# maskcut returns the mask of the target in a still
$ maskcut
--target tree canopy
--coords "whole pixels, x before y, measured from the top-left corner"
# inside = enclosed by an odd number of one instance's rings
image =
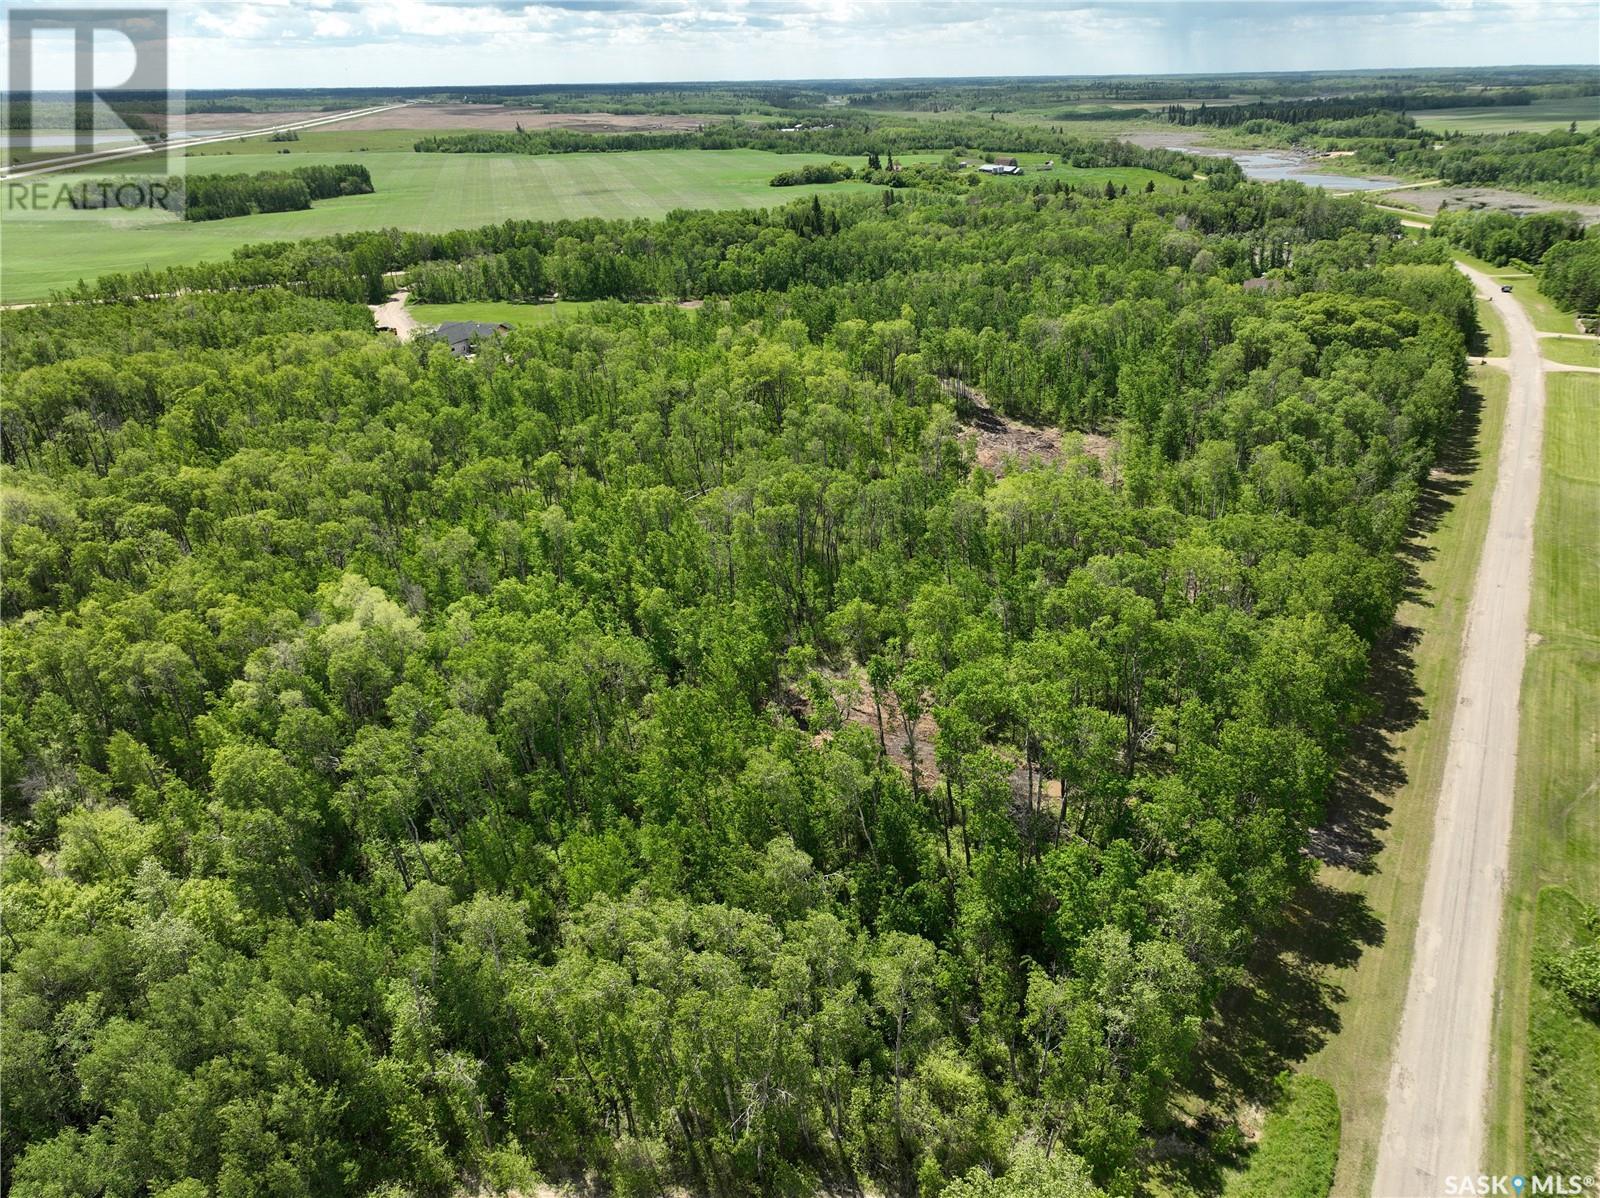
[[[590,1169],[621,1193],[809,1194],[821,1183],[933,1196],[1129,1194],[1225,988],[1311,868],[1306,850],[1400,587],[1394,553],[1456,405],[1474,306],[1465,281],[1373,208],[1293,187],[1221,186],[1185,195],[1086,196],[1005,188],[777,210],[506,230],[498,247],[571,294],[701,295],[703,308],[602,303],[575,319],[511,333],[471,359],[374,335],[365,308],[340,301],[325,255],[423,244],[385,235],[276,250],[282,288],[140,301],[65,303],[8,315],[2,425],[4,900],[3,1159],[14,1195],[444,1194]],[[981,464],[976,430],[1000,418],[1059,426],[1059,458]],[[500,233],[430,239],[428,261],[467,263]]]

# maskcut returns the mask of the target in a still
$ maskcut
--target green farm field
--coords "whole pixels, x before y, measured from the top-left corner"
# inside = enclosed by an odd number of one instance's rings
[[[1588,131],[1600,126],[1600,97],[1589,96],[1541,100],[1525,106],[1497,106],[1420,111],[1410,114],[1420,127],[1439,132],[1493,134],[1520,131],[1543,132],[1568,128],[1571,122],[1577,121],[1580,131]]]
[[[1600,442],[1594,437],[1595,415],[1600,406],[1600,375],[1560,372],[1546,375],[1547,399],[1541,494],[1536,526],[1530,645],[1522,687],[1516,807],[1500,965],[1501,997],[1496,1013],[1487,1164],[1543,1169],[1578,1155],[1591,1162],[1600,1146],[1600,1106],[1571,1082],[1600,1075],[1600,1049],[1591,1026],[1563,1018],[1531,967],[1537,946],[1560,938],[1576,905],[1600,903],[1600,804],[1595,803],[1595,779],[1600,776],[1600,737],[1591,714],[1600,708],[1600,595],[1593,532],[1600,522]]]
[[[530,219],[658,217],[679,208],[754,208],[774,206],[817,191],[866,191],[869,185],[854,183],[774,188],[768,182],[779,171],[832,158],[825,155],[784,155],[752,150],[704,151],[689,150],[547,155],[418,154],[408,149],[355,154],[343,149],[293,152],[280,156],[270,144],[257,139],[251,153],[195,155],[187,165],[193,173],[241,173],[356,160],[370,168],[376,194],[321,201],[308,211],[264,214],[209,222],[185,222],[169,214],[64,212],[35,215],[0,214],[0,298],[12,302],[42,299],[54,290],[109,272],[163,267],[224,258],[239,245],[389,227],[429,232],[471,227],[517,218]],[[370,139],[383,133],[343,135]]]
[[[319,202],[309,210],[194,223],[161,213],[52,212],[47,216],[0,213],[0,299],[10,302],[44,299],[53,291],[108,272],[158,268],[224,258],[240,245],[389,227],[428,232],[473,227],[509,219],[654,218],[674,209],[770,207],[818,192],[851,194],[871,190],[868,184],[852,182],[779,188],[768,185],[774,174],[809,163],[834,161],[833,156],[744,150],[671,150],[553,155],[424,154],[410,151],[414,131],[327,132],[284,146],[259,140],[221,144],[189,158],[187,169],[194,173],[243,173],[354,161],[369,167],[376,193]],[[1141,191],[1152,180],[1160,190],[1178,190],[1178,180],[1141,168],[1081,168],[1058,166],[1046,177],[1101,189],[1107,181]],[[403,134],[404,146],[374,150],[370,146]],[[906,163],[938,159],[938,154],[907,154]],[[1045,155],[1023,155],[1024,167],[1037,167]]]

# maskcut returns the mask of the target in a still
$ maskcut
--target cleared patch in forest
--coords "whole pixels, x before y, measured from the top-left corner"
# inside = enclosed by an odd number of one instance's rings
[[[965,427],[975,435],[975,456],[978,464],[998,478],[1014,467],[1025,468],[1033,464],[1053,465],[1072,455],[1075,450],[1104,463],[1110,459],[1115,443],[1113,438],[1095,433],[1066,433],[1054,426],[1025,424],[996,411],[982,392],[959,379],[947,378],[940,382],[946,393],[957,399]]]
[[[884,688],[875,697],[865,669],[854,665],[844,669],[824,668],[817,672],[834,704],[837,723],[859,725],[878,740],[884,756],[924,793],[934,792],[944,781],[935,761],[935,740],[938,730],[930,699],[914,721],[909,721],[893,689]],[[1013,811],[1021,821],[1044,819],[1060,807],[1063,790],[1061,780],[1030,772],[1015,752],[997,745],[1014,763],[1010,778]],[[791,688],[780,704],[804,727],[812,728],[817,715],[812,699]],[[832,740],[836,730],[831,726],[815,729],[812,746],[820,748]]]
[[[875,697],[865,669],[857,665],[844,669],[824,669],[819,671],[843,723],[858,725],[867,729],[879,740],[884,753],[908,778],[912,777],[913,735],[917,784],[925,787],[936,786],[940,777],[934,763],[934,741],[937,729],[929,703],[916,720],[908,723],[900,704],[892,691],[885,689]],[[808,726],[814,717],[814,707],[808,697],[793,695],[789,706]],[[815,732],[813,743],[820,748],[836,734],[830,727]]]

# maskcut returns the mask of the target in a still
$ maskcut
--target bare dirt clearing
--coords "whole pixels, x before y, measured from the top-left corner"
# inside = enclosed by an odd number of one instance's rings
[[[1080,453],[1106,464],[1114,447],[1113,438],[1093,433],[1065,432],[1054,426],[1024,424],[995,411],[981,391],[958,379],[944,379],[941,384],[946,393],[960,401],[968,411],[963,425],[975,435],[975,454],[978,464],[998,477],[1014,466],[1024,468],[1034,464],[1052,465]]]
[[[995,413],[987,404],[978,405],[968,426],[976,432],[976,459],[983,468],[997,475],[1003,475],[1009,465],[1026,466],[1035,462],[1048,465],[1057,463],[1062,455],[1060,431],[1054,428],[1026,426]]]
[[[1490,188],[1442,186],[1430,188],[1408,188],[1386,191],[1384,197],[1386,201],[1399,203],[1429,215],[1436,214],[1443,206],[1456,210],[1492,209],[1519,214],[1561,210],[1578,212],[1587,223],[1600,222],[1600,205],[1572,201],[1554,200],[1519,192]]]
[[[885,755],[909,778],[912,774],[912,742],[900,704],[892,692],[881,692],[875,704],[871,686],[864,669],[855,665],[847,670],[822,670],[822,675],[843,722],[862,726],[880,739]],[[916,778],[924,788],[936,786],[940,779],[934,760],[934,743],[938,728],[929,705],[910,726],[915,735]],[[814,715],[809,699],[798,698],[798,710],[809,721]],[[816,733],[812,741],[819,746],[832,739],[833,730],[825,728]]]
[[[937,766],[935,745],[938,728],[929,699],[915,720],[908,722],[896,694],[887,688],[874,697],[866,671],[858,665],[843,670],[826,668],[819,672],[841,724],[854,724],[867,730],[879,742],[886,758],[924,793],[936,792],[944,781]],[[1013,812],[1020,821],[1041,819],[1056,812],[1062,804],[1062,781],[1029,770],[1010,746],[1001,750],[1013,763],[1010,779]],[[809,697],[790,691],[783,706],[805,727],[811,727],[818,713]],[[815,731],[812,745],[821,748],[836,735],[833,727],[824,727]]]
[[[218,132],[248,131],[269,129],[281,125],[337,115],[337,111],[314,110],[302,110],[249,112],[199,112],[185,114],[182,119],[182,132],[189,135]]]

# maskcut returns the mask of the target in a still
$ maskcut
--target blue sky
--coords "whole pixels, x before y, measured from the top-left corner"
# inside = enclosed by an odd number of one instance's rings
[[[1042,3],[1025,0],[631,0],[251,0],[217,3],[184,0],[171,4],[183,34],[175,43],[176,84],[187,87],[427,85],[662,80],[1215,72],[1600,62],[1600,6],[1592,0],[1183,0]],[[39,59],[40,87],[52,71],[48,54]]]

